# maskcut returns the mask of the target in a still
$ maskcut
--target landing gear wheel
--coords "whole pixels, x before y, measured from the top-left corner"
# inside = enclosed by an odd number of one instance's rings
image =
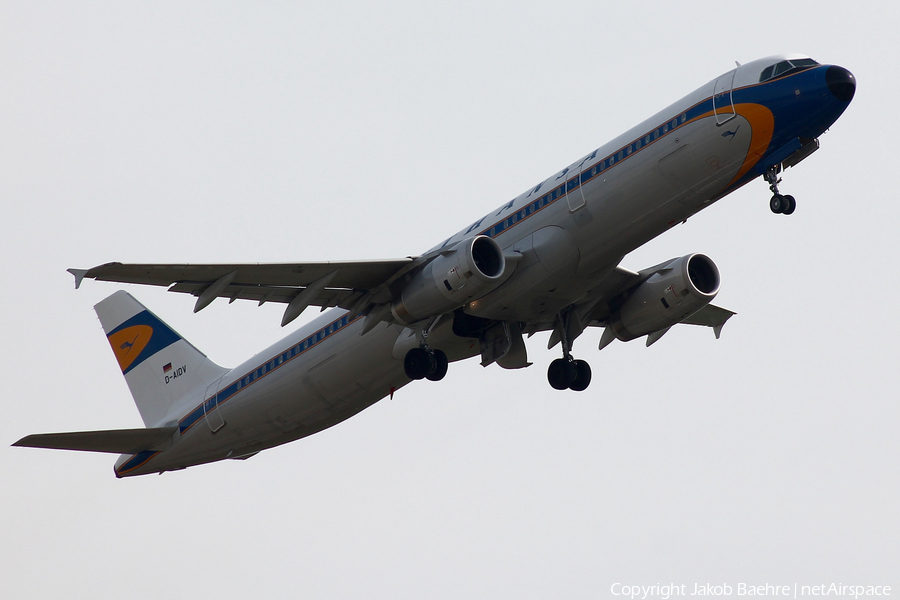
[[[573,361],[564,358],[560,358],[551,362],[547,374],[549,383],[554,389],[561,390],[568,389],[576,379],[576,368]]]
[[[576,360],[571,364],[573,364],[575,375],[574,379],[568,388],[574,391],[584,391],[589,385],[591,381],[591,369],[589,364],[583,360]]]
[[[774,194],[770,200],[770,208],[773,213],[780,214],[785,211],[786,204],[785,197],[779,194]]]
[[[448,368],[448,359],[446,354],[440,350],[434,350],[432,354],[432,368],[425,374],[425,378],[431,381],[439,381],[446,375]]]
[[[770,208],[773,213],[789,215],[793,213],[796,207],[796,202],[793,196],[787,195],[781,195],[778,189],[778,185],[782,180],[777,176],[782,170],[781,165],[774,165],[769,167],[764,175],[764,179],[770,184],[769,188],[774,194],[770,200]]]
[[[413,348],[408,351],[404,359],[404,370],[407,377],[414,380],[418,380],[424,378],[432,367],[432,358],[426,350],[422,348]]]
[[[796,207],[796,202],[793,196],[789,195],[783,196],[784,205],[782,209],[782,214],[789,215],[793,213]]]

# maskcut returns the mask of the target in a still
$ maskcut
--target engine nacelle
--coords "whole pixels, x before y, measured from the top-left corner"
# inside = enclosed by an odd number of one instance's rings
[[[708,304],[718,293],[720,280],[718,269],[711,259],[701,254],[693,254],[672,260],[636,288],[611,318],[610,326],[619,340],[626,341],[671,327]]]
[[[391,311],[396,320],[405,324],[410,324],[426,318],[451,311],[490,292],[502,283],[507,264],[501,248],[492,238],[481,235],[463,240],[449,250],[441,253],[429,262],[406,284],[399,296],[392,304]]]

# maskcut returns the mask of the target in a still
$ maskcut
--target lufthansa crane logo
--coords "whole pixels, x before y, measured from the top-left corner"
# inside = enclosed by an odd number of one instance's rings
[[[733,140],[736,134],[740,127],[739,125],[734,131],[727,131],[721,134],[722,137],[729,137]]]
[[[135,325],[121,330],[109,335],[108,339],[111,346],[122,371],[125,372],[131,364],[135,362],[149,342],[153,334],[153,328],[148,325]]]

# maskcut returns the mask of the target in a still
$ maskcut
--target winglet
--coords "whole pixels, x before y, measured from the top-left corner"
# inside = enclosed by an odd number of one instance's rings
[[[75,277],[75,290],[79,289],[82,282],[85,276],[89,269],[82,269],[70,268],[66,270]]]

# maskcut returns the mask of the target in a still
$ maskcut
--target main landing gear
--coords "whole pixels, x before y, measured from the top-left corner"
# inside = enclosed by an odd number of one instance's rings
[[[554,389],[561,390],[570,389],[574,391],[582,391],[586,389],[590,383],[591,379],[591,369],[589,364],[583,360],[575,360],[570,356],[553,360],[548,369],[548,380],[550,384]]]
[[[406,354],[404,360],[404,369],[406,376],[413,380],[427,379],[431,381],[439,381],[446,375],[448,368],[448,357],[443,351],[430,348],[427,342],[428,333],[430,328],[426,328],[422,333],[422,339],[420,347],[410,349]],[[435,325],[436,319],[431,326]]]
[[[570,389],[574,391],[584,391],[591,382],[591,367],[586,361],[574,359],[571,354],[571,345],[563,317],[561,315],[559,323],[563,353],[563,357],[551,362],[547,374],[550,385],[557,390]]]
[[[773,213],[789,215],[793,213],[796,207],[796,202],[793,196],[789,195],[781,195],[778,190],[778,185],[782,180],[777,176],[781,170],[780,165],[772,165],[767,171],[764,176],[765,180],[770,184],[770,189],[773,193],[770,203],[770,208]]]
[[[448,368],[448,357],[442,350],[433,350],[422,347],[410,349],[404,359],[404,369],[405,373],[410,379],[417,380],[425,378],[431,381],[439,381],[446,375]]]

